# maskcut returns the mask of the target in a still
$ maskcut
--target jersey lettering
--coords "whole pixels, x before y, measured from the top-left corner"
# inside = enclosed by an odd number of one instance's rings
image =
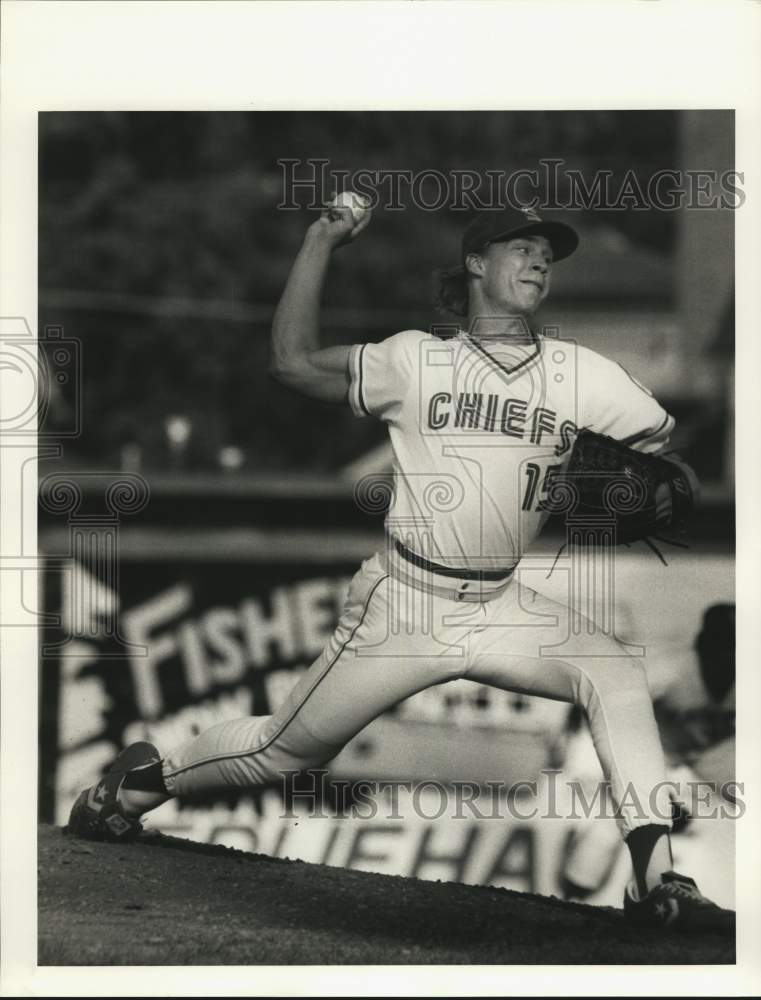
[[[505,435],[521,438],[524,432],[524,426],[526,417],[527,403],[524,401],[516,399],[509,399],[504,402],[502,413],[501,430]]]
[[[561,456],[569,452],[578,433],[578,428],[572,420],[565,419],[561,424],[559,429],[560,443],[555,450],[556,456]]]
[[[451,403],[452,398],[451,393],[441,392],[433,395],[430,400],[428,410],[428,425],[430,429],[436,430],[443,429],[449,423],[449,412],[441,413],[438,408],[440,404],[446,404]]]
[[[482,393],[460,393],[458,397],[457,408],[455,420],[455,427],[465,427],[474,428],[478,426],[479,419],[482,401]]]
[[[556,413],[552,410],[542,407],[538,407],[533,411],[532,420],[531,443],[539,445],[542,439],[542,435],[546,432],[550,434],[554,433]]]
[[[516,438],[528,437],[532,444],[542,445],[543,436],[555,434],[557,413],[548,407],[537,407],[529,413],[528,405],[524,400],[513,398],[501,400],[498,394],[460,393],[455,397],[445,391],[432,394],[427,405],[427,420],[428,428],[435,431],[449,428],[480,429]],[[561,450],[555,450],[560,455],[570,447],[577,426],[571,421],[564,421],[561,427],[561,433],[564,437]]]

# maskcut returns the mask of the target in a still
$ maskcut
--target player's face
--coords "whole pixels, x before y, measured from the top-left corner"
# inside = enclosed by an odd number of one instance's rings
[[[486,249],[482,258],[484,268],[481,287],[485,300],[493,306],[509,314],[532,315],[549,293],[552,264],[552,248],[545,236],[527,236],[490,244]]]

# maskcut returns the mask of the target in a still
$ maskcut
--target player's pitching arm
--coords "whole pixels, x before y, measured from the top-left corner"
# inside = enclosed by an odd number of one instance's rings
[[[355,224],[350,208],[334,208],[323,212],[320,219],[310,226],[292,268],[273,320],[271,346],[270,373],[280,382],[307,396],[329,402],[347,402],[349,386],[349,346],[319,348],[319,322],[320,306],[331,255],[334,249],[355,239],[370,221],[370,212]]]

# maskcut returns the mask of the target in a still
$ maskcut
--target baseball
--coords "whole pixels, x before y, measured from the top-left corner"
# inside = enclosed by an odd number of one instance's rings
[[[337,195],[330,203],[330,207],[346,207],[350,208],[355,225],[359,223],[367,214],[369,210],[369,202],[367,198],[352,191],[344,191]]]

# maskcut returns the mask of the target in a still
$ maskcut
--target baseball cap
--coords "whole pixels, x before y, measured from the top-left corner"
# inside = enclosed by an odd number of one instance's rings
[[[534,235],[546,237],[552,246],[554,260],[559,261],[571,255],[577,248],[579,241],[578,233],[571,227],[561,222],[543,220],[533,208],[527,207],[515,208],[509,207],[503,210],[483,210],[478,213],[465,230],[462,239],[462,256],[463,262],[467,254],[480,251],[489,243],[506,241],[517,237]]]

